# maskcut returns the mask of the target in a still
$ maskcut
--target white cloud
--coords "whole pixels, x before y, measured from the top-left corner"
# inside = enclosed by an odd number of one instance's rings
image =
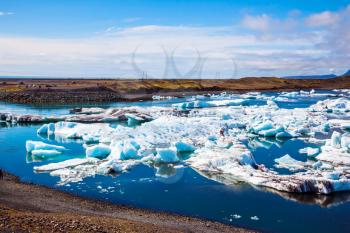
[[[325,11],[320,13],[314,14],[308,17],[306,20],[307,25],[312,26],[327,26],[336,24],[339,20],[340,17],[339,16],[337,13],[333,13],[329,11]]]
[[[243,26],[249,29],[261,31],[266,31],[270,29],[272,23],[272,19],[268,15],[264,14],[256,16],[249,15],[245,15],[242,22]]]
[[[6,12],[0,11],[0,16],[14,15],[13,14],[13,12]]]
[[[284,18],[277,18],[264,14],[256,16],[252,15],[244,16],[240,25],[207,27],[181,25],[177,26],[149,25],[122,28],[112,27],[92,37],[69,39],[15,37],[0,36],[0,75],[32,75],[90,77],[140,77],[140,69],[147,72],[150,77],[167,78],[173,78],[180,74],[185,74],[194,67],[198,66],[197,72],[192,72],[193,77],[215,77],[219,71],[220,77],[245,76],[271,76],[303,74],[312,74],[326,72],[333,68],[340,74],[348,65],[350,50],[350,32],[346,29],[350,27],[350,8],[329,14],[338,15],[338,20],[328,27],[310,27],[305,24],[305,20],[309,20],[313,15],[305,19],[298,12],[290,13]],[[169,67],[169,58],[172,53],[176,66]]]

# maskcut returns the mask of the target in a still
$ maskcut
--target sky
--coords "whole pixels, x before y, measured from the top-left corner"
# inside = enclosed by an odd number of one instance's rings
[[[272,0],[154,0],[62,0],[58,1],[32,0],[0,0],[0,76],[80,77],[85,78],[237,78],[251,76],[280,76],[343,73],[350,69],[350,0],[317,0],[298,1],[286,0],[282,1]]]

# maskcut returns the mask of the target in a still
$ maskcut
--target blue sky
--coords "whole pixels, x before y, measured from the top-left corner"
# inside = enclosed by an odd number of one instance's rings
[[[350,46],[345,42],[350,36],[347,27],[349,25],[350,1],[338,0],[334,1],[319,1],[313,0],[303,1],[225,0],[186,0],[123,0],[73,0],[48,1],[40,0],[0,0],[0,75],[68,76],[73,77],[138,77],[145,72],[151,77],[212,77],[273,76],[335,72],[341,73],[350,67],[349,58]],[[343,35],[342,40],[333,36],[339,33]]]

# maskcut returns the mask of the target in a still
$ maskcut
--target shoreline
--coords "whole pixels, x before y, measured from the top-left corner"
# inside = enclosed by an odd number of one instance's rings
[[[227,225],[217,222],[167,213],[132,207],[79,197],[62,191],[35,184],[22,183],[19,178],[4,171],[4,175],[3,180],[0,180],[0,232],[26,232],[30,231],[51,232],[117,232],[204,232],[235,232],[244,233],[257,231]]]
[[[191,80],[162,80],[158,79],[150,80],[126,79],[95,80],[79,79],[70,80],[64,79],[60,80],[54,79],[0,79],[0,101],[12,103],[37,104],[92,104],[116,102],[131,102],[152,100],[153,95],[180,97],[199,94],[217,94],[222,92],[237,93],[242,93],[252,91],[259,91],[263,92],[274,91],[291,91],[316,89],[320,90],[324,89],[346,89],[350,88],[350,76],[345,76],[329,79],[290,79],[265,77],[259,78],[250,78],[218,80],[213,79]]]

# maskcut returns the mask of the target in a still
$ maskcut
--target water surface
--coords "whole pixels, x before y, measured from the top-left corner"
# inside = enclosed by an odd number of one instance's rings
[[[256,229],[267,232],[350,232],[349,214],[350,210],[350,193],[346,192],[325,196],[320,195],[280,193],[256,188],[244,183],[233,184],[228,186],[215,181],[225,177],[218,177],[206,178],[192,168],[181,166],[162,165],[154,168],[143,165],[139,165],[130,172],[115,176],[101,176],[89,177],[78,183],[72,183],[62,186],[58,185],[59,178],[53,177],[46,173],[33,173],[33,166],[45,165],[50,162],[57,162],[71,158],[84,157],[85,152],[79,141],[61,142],[39,137],[36,132],[40,125],[13,126],[3,123],[0,128],[0,167],[20,177],[22,181],[44,185],[72,193],[76,195],[117,203],[199,217],[222,222],[228,224]],[[305,160],[305,155],[299,154],[298,150],[307,146],[316,146],[300,140],[293,140],[281,141],[260,139],[256,142],[244,142],[249,146],[258,163],[263,163],[268,167],[273,167],[273,160],[287,153],[299,160]],[[39,140],[52,144],[63,145],[70,150],[63,156],[42,160],[26,155],[25,145],[26,140]],[[67,114],[70,106],[31,106],[0,103],[0,112],[9,111],[19,113],[54,115]],[[278,102],[279,106],[287,108],[306,107],[328,97],[298,98],[291,102]],[[117,103],[106,105],[98,105],[101,107],[137,105],[142,106],[168,106],[173,103],[183,101],[183,98],[163,101],[128,103]],[[289,172],[280,168],[279,172],[287,173]],[[259,220],[250,219],[256,215]],[[261,100],[256,100],[256,104],[260,104]],[[242,218],[235,218],[238,214]],[[258,143],[259,147],[254,147]]]

